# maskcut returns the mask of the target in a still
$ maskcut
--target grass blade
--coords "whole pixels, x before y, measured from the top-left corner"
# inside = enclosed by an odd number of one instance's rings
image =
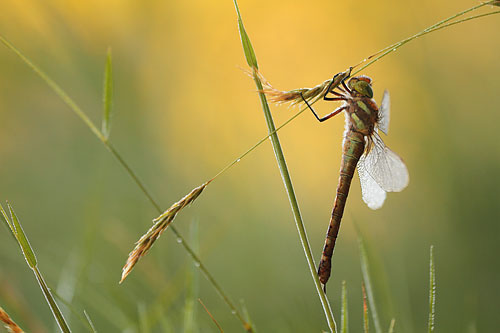
[[[258,69],[257,59],[252,45],[244,27],[241,17],[238,5],[236,0],[234,0],[234,3],[237,14],[239,32],[246,60],[250,68],[254,68]]]
[[[112,61],[111,48],[108,48],[105,69],[104,76],[103,99],[103,109],[102,128],[102,132],[106,140],[110,139],[109,138],[111,127],[111,118],[113,98],[113,89],[112,66]]]
[[[37,262],[35,255],[20,223],[11,205],[7,203],[11,216],[12,220],[12,224],[14,232],[14,234],[19,245],[27,262],[31,269],[35,269]]]
[[[221,333],[223,333],[223,330],[219,323],[217,321],[204,304],[201,300],[202,299],[198,298],[199,303],[202,305],[205,310],[217,327]]]
[[[428,328],[428,332],[430,333],[434,331],[435,323],[435,311],[436,289],[435,272],[434,257],[434,248],[431,244],[430,251],[430,267],[429,290],[429,309]]]
[[[348,331],[348,310],[347,289],[346,282],[345,279],[342,283],[342,287],[341,308],[341,332],[343,333],[347,333]]]
[[[395,325],[395,318],[393,318],[390,323],[388,333],[394,333]]]
[[[258,90],[262,108],[264,112],[265,117],[274,152],[287,193],[305,255],[315,285],[331,332],[336,332],[336,324],[329,304],[325,294],[321,287],[316,270],[316,266],[312,254],[296,197],[283,153],[276,131],[273,119],[264,93],[263,92],[263,87],[257,72],[258,67],[256,57],[248,36],[244,28],[237,2],[238,1],[234,0],[235,7],[237,12],[240,35],[245,55],[247,62],[253,71],[253,78]]]
[[[83,313],[90,330],[90,332],[95,333],[97,332],[93,323],[90,317],[86,311],[84,309]]]
[[[184,333],[191,333],[198,332],[197,321],[196,319],[197,315],[196,299],[198,298],[199,290],[199,272],[195,266],[188,266],[186,273],[185,282],[186,286],[184,312]],[[194,250],[198,251],[199,247],[199,225],[198,220],[193,220],[191,224],[190,237],[190,242],[193,246]]]
[[[363,325],[364,333],[368,333],[369,331],[369,323],[368,308],[366,291],[364,281],[362,284],[363,308]]]
[[[365,245],[362,236],[358,231],[358,238],[360,253],[361,268],[363,277],[364,284],[366,288],[366,293],[368,302],[374,323],[376,333],[381,333],[382,331],[378,314],[375,302],[372,285],[370,274],[369,267],[368,257]]]
[[[7,203],[11,216],[11,221],[0,204],[0,208],[4,220],[9,225],[14,236],[20,247],[28,265],[32,270],[47,301],[54,317],[61,331],[65,333],[70,332],[70,330],[56,302],[42,276],[37,266],[37,262],[36,257],[32,248],[17,216],[14,211],[13,207],[8,203]]]
[[[253,327],[255,331],[256,330],[254,325],[253,324],[251,319],[250,316],[249,312],[244,300],[242,299],[241,298],[240,303],[241,307],[244,315],[244,317],[248,324],[248,327]]]
[[[4,324],[5,329],[6,328],[9,333],[22,333],[24,332],[11,318],[0,306],[0,322],[1,320]]]

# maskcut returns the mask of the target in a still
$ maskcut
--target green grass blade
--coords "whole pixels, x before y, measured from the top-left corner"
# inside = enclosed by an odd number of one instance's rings
[[[257,331],[251,319],[248,309],[244,300],[245,299],[241,299],[240,301],[240,305],[242,309],[244,316],[245,319],[249,325],[249,327],[252,327],[254,331]]]
[[[372,284],[370,274],[368,257],[364,241],[360,233],[358,231],[358,239],[360,252],[361,270],[362,270],[363,280],[366,287],[366,291],[368,302],[369,307],[371,312],[374,323],[376,333],[381,333],[382,331],[381,327],[378,313],[377,308],[375,302]]]
[[[57,299],[59,303],[64,305],[72,314],[72,315],[76,317],[80,323],[90,331],[93,332],[95,331],[95,327],[93,326],[92,322],[89,322],[89,318],[84,309],[84,315],[80,315],[82,314],[80,312],[76,310],[74,306],[55,291],[54,290],[54,289],[49,286],[49,290],[51,291],[52,296],[54,296],[56,300]]]
[[[248,64],[253,70],[253,77],[258,90],[262,108],[263,109],[274,152],[286,190],[294,217],[296,225],[310,271],[322,305],[329,327],[332,332],[336,332],[336,325],[330,305],[322,288],[316,270],[316,266],[312,254],[298,204],[295,194],[282,149],[277,135],[274,123],[265,95],[262,91],[263,89],[262,84],[258,76],[256,75],[257,63],[254,51],[247,34],[244,28],[239,9],[236,0],[234,0],[235,7],[237,12],[240,35],[242,42],[246,59]]]
[[[0,204],[1,218],[7,226],[11,232],[12,236],[16,239],[15,235],[15,231],[14,227],[11,223],[9,218],[4,209],[2,205],[1,206]]]
[[[141,303],[138,304],[138,308],[139,326],[139,331],[142,333],[149,333],[151,332],[151,328],[150,326],[145,304],[141,302]]]
[[[55,319],[60,329],[63,333],[67,333],[71,332],[68,325],[53,296],[49,288],[45,282],[40,272],[37,267],[33,267],[33,271],[36,277],[40,287],[45,297]]]
[[[113,88],[112,65],[112,61],[111,48],[108,48],[104,77],[103,100],[103,109],[102,128],[101,130],[106,140],[109,139],[111,127],[112,104],[113,102]]]
[[[7,203],[11,216],[12,220],[12,224],[14,229],[14,234],[18,242],[18,243],[22,250],[24,256],[30,268],[35,269],[37,262],[35,255],[28,240],[20,223],[11,205]]]
[[[430,248],[430,268],[429,291],[429,309],[428,328],[428,332],[430,333],[434,331],[435,323],[435,311],[436,289],[435,272],[434,257],[434,250],[432,245]]]
[[[90,332],[95,333],[97,332],[93,323],[90,317],[86,311],[84,309],[83,313],[89,328]]]
[[[257,59],[252,45],[244,27],[241,17],[238,5],[236,0],[234,0],[234,3],[237,14],[239,32],[244,52],[247,63],[250,67],[258,69]]]
[[[47,301],[55,319],[61,331],[65,333],[70,332],[70,330],[57,304],[41,274],[37,267],[37,261],[33,250],[31,247],[17,216],[14,211],[13,207],[8,203],[7,204],[13,221],[11,222],[14,235],[18,243],[29,266],[32,270]],[[5,211],[1,208],[4,219],[9,220],[6,216]]]
[[[345,279],[342,283],[342,287],[341,306],[341,332],[343,333],[347,333],[348,331],[348,310],[347,289],[346,282]]]
[[[186,292],[184,310],[184,328],[183,332],[188,333],[198,332],[196,316],[197,309],[196,302],[199,296],[199,272],[195,265],[188,267],[185,280],[186,286]],[[198,220],[194,220],[191,224],[190,237],[190,242],[193,246],[193,250],[198,251],[199,247],[199,225]]]
[[[393,318],[390,323],[388,333],[394,333],[395,325],[395,318]]]
[[[367,297],[366,293],[365,284],[366,283],[362,282],[362,286],[363,306],[363,329],[364,333],[368,333],[369,331],[369,318],[368,311],[369,313]]]

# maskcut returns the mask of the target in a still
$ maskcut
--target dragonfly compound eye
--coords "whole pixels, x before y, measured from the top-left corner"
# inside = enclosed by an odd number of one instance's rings
[[[370,83],[365,80],[360,79],[356,78],[352,78],[349,82],[349,88],[364,96],[371,98],[373,97],[373,91],[371,87]]]

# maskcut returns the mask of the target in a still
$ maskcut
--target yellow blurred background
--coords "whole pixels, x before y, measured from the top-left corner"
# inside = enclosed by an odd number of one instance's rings
[[[385,330],[394,316],[397,332],[421,332],[427,327],[429,246],[435,245],[437,280],[437,329],[442,332],[490,332],[500,326],[497,301],[500,296],[498,259],[500,234],[500,145],[497,137],[500,114],[500,16],[492,16],[451,27],[416,40],[368,68],[363,74],[373,77],[375,98],[379,102],[384,89],[391,91],[392,109],[390,134],[384,142],[404,158],[410,173],[410,186],[401,193],[389,194],[383,209],[371,212],[362,201],[357,176],[352,186],[334,259],[333,275],[327,290],[335,315],[340,316],[341,282],[347,280],[351,332],[362,330],[361,272],[355,222],[369,245],[377,303]],[[97,124],[101,120],[103,72],[107,47],[113,48],[114,110],[111,140],[165,208],[216,173],[264,136],[267,130],[253,82],[241,69],[246,68],[232,1],[64,1],[3,0],[0,15],[0,32],[63,87]],[[192,261],[168,230],[122,285],[117,284],[129,250],[158,214],[112,156],[60,99],[3,44],[0,53],[0,199],[11,201],[36,252],[47,282],[79,312],[86,310],[100,332],[218,331],[198,302],[195,306],[194,326],[186,328],[186,298],[199,296],[226,332],[244,330],[208,282],[194,270]],[[179,215],[174,223],[187,238],[200,226],[192,242],[204,263],[235,302],[244,299],[253,323],[260,332],[316,332],[327,328],[306,263],[270,143],[265,143],[208,187],[198,201]],[[442,19],[474,5],[477,1],[359,2],[313,0],[305,2],[241,1],[239,7],[263,74],[277,88],[287,90],[320,83],[384,47],[409,36]],[[306,112],[279,133],[316,260],[320,255],[337,184],[344,119],[340,115],[322,125]],[[52,316],[16,245],[5,228],[0,235],[0,303],[27,332],[53,331]],[[281,124],[297,110],[272,106],[276,124]],[[85,331],[85,327],[64,307],[74,331]],[[323,115],[335,108],[335,103],[319,103],[315,106]]]

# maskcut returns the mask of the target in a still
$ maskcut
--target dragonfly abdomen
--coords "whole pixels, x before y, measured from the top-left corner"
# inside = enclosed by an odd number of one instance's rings
[[[342,217],[350,186],[358,161],[364,151],[365,143],[363,134],[352,130],[348,130],[345,136],[343,144],[343,150],[339,180],[335,201],[322,255],[318,270],[319,278],[322,284],[326,284],[330,276],[331,270],[331,261]]]

